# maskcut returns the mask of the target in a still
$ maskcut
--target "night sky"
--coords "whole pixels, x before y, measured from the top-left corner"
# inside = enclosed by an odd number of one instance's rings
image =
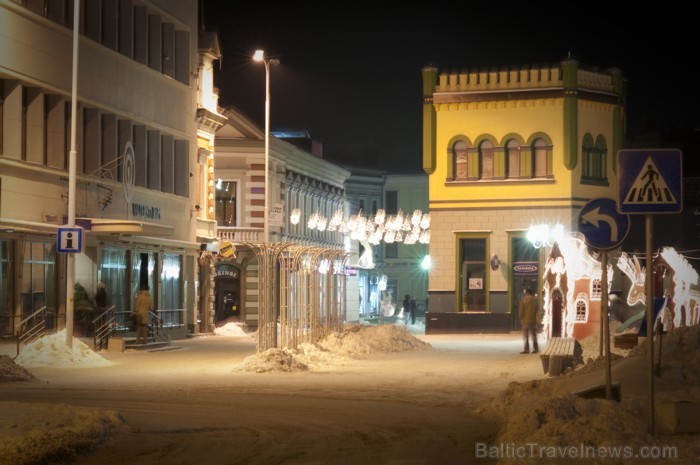
[[[203,0],[205,30],[220,32],[223,58],[214,82],[220,90],[220,105],[236,107],[260,125],[264,126],[264,66],[251,60],[252,52],[259,47],[282,62],[271,67],[271,128],[305,130],[324,145],[324,158],[355,166],[377,167],[394,173],[421,172],[421,67],[431,64],[443,69],[470,69],[556,63],[570,56],[586,67],[620,68],[628,81],[628,135],[636,135],[653,127],[687,135],[700,126],[700,118],[691,109],[700,103],[700,93],[692,61],[697,54],[697,30],[682,12],[646,11],[641,7],[632,14],[605,11],[608,4],[592,5],[588,11],[558,5],[556,11],[537,11],[538,4],[528,3],[520,11],[496,2],[461,10],[439,2],[440,9],[403,6],[398,10],[373,4],[335,2],[321,9],[300,3],[271,8],[265,3],[249,5],[227,0]]]

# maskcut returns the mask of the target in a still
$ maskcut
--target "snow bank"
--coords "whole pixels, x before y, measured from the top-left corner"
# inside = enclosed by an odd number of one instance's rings
[[[347,325],[342,332],[332,333],[324,339],[315,344],[304,343],[295,349],[270,349],[247,358],[233,370],[259,373],[304,371],[338,366],[347,363],[348,359],[359,358],[375,353],[384,353],[423,350],[432,350],[431,345],[418,339],[409,333],[405,327],[392,325],[368,326],[358,325]]]
[[[81,453],[92,450],[106,440],[124,429],[124,421],[116,412],[99,409],[69,406],[64,404],[31,404],[20,402],[0,402],[0,416],[11,421],[0,421],[0,465],[25,465],[41,463],[66,463],[74,459]]]
[[[669,442],[684,445],[678,447],[679,458],[693,457],[696,452],[690,445],[693,441],[673,437],[673,442],[647,434],[646,398],[624,397],[624,386],[639,385],[646,382],[647,370],[622,371],[614,378],[622,384],[623,402],[601,399],[586,399],[568,392],[562,386],[574,387],[605,367],[604,359],[598,359],[559,377],[520,383],[511,383],[506,390],[479,409],[479,413],[493,416],[501,420],[501,428],[493,443],[497,449],[502,444],[525,447],[525,455],[517,459],[518,464],[540,464],[543,458],[537,452],[560,452],[571,447],[578,448],[578,453],[586,452],[582,448],[615,447],[627,447],[627,453],[636,453],[644,447],[665,447]],[[700,381],[700,359],[697,355],[700,348],[700,326],[680,328],[664,336],[661,377],[657,385],[657,399],[696,399],[700,393],[697,386]],[[646,358],[646,345],[642,344],[629,351],[627,358],[612,354],[613,369],[617,362],[630,361],[634,358]],[[602,462],[592,454],[576,458],[576,463],[589,464]],[[498,464],[515,463],[515,458],[498,455],[502,450],[493,449]],[[604,463],[630,463],[630,458],[608,458]],[[533,457],[530,453],[529,443],[540,447]],[[662,385],[667,391],[659,392]]]
[[[18,365],[9,357],[4,355],[0,355],[0,383],[7,382],[28,382],[37,381],[37,378],[24,368]]]
[[[57,368],[66,367],[92,367],[109,366],[113,363],[105,359],[94,351],[79,339],[74,338],[71,349],[66,343],[66,334],[65,329],[54,334],[45,336],[31,343],[21,347],[19,356],[14,360],[18,364],[27,367],[53,367]]]
[[[220,327],[215,328],[214,332],[217,336],[234,337],[251,337],[248,333],[247,334],[241,324],[231,322],[224,325]]]

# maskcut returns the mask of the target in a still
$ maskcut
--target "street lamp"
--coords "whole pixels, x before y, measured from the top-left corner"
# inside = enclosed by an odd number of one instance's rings
[[[266,58],[263,50],[256,50],[253,56],[253,61],[263,62],[265,66],[266,86],[265,91],[266,95],[265,104],[265,132],[264,167],[265,171],[264,202],[264,226],[263,241],[268,243],[269,237],[269,194],[268,190],[269,150],[269,138],[270,130],[269,126],[270,112],[270,63],[278,64],[280,60],[276,59]]]

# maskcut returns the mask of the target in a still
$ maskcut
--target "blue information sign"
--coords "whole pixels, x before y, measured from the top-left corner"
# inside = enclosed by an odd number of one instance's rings
[[[57,252],[62,253],[81,253],[83,250],[83,229],[79,227],[62,227],[58,228],[57,245]]]
[[[619,213],[640,214],[663,213],[678,213],[682,211],[682,153],[676,149],[648,149],[634,150],[630,149],[618,151],[618,173],[619,177],[618,194],[618,209]]]
[[[615,248],[624,240],[628,233],[630,228],[629,215],[617,213],[616,203],[613,199],[605,198],[599,198],[590,201],[580,210],[578,221],[578,229],[585,237],[586,243],[593,248],[604,250]]]

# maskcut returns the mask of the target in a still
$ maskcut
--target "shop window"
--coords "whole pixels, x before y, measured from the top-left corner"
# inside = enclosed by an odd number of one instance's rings
[[[106,300],[106,304],[108,308],[114,305],[117,328],[126,328],[130,327],[131,313],[131,307],[127,285],[127,253],[125,249],[111,248],[101,248],[100,272],[101,280],[105,285],[107,295]]]
[[[178,254],[172,254],[164,253],[162,257],[161,282],[160,291],[160,314],[162,321],[164,327],[175,327],[184,325],[182,309],[183,306],[182,297],[182,256]],[[176,311],[167,311],[169,310],[178,310]]]
[[[487,269],[486,256],[486,238],[470,238],[468,239],[461,239],[460,243],[461,263],[461,272],[460,276],[461,286],[461,311],[482,311],[486,310]]]
[[[22,287],[21,292],[22,318],[26,317],[43,306],[47,306],[47,311],[55,315],[56,307],[55,244],[51,243],[34,242],[26,241],[24,245],[24,259],[22,265]]]
[[[12,321],[13,307],[12,298],[14,286],[12,268],[13,270],[13,259],[12,261],[13,244],[11,240],[1,239],[0,242],[0,335],[8,335],[12,334]]]

